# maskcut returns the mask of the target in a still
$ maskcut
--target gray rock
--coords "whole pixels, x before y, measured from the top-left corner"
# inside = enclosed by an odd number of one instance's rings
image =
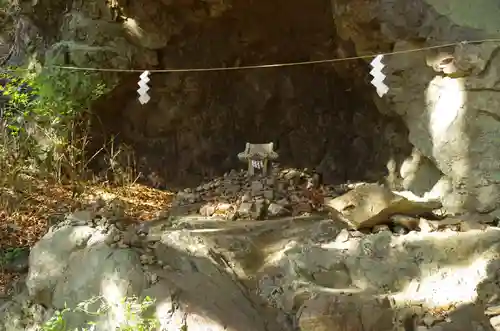
[[[150,295],[158,299],[155,313],[164,317],[161,321],[162,327],[169,331],[175,331],[183,328],[202,331],[209,329],[216,331],[228,330],[232,331],[247,330],[263,331],[270,330],[282,331],[283,329],[273,321],[265,320],[265,314],[254,305],[244,293],[245,289],[213,258],[210,247],[205,245],[200,239],[183,230],[175,233],[168,233],[163,236],[161,242],[156,251],[159,260],[172,268],[155,271],[160,278],[159,283],[145,291],[142,295]],[[192,255],[192,250],[195,245],[198,246],[196,257]],[[197,307],[201,313],[192,313],[192,307]]]
[[[418,215],[441,207],[441,203],[435,200],[427,201],[411,200],[402,195],[395,193],[383,186],[376,184],[367,184],[358,186],[344,195],[334,198],[325,198],[325,207],[329,208],[335,212],[339,212],[356,228],[370,228],[377,225],[390,222],[390,217],[397,214],[410,215]]]
[[[253,196],[261,195],[264,188],[264,186],[261,181],[255,180],[256,181],[252,181],[251,186],[251,192]]]
[[[431,330],[454,331],[493,331],[495,330],[489,320],[484,314],[484,309],[479,305],[464,305],[459,307],[450,313],[447,321],[436,324]]]
[[[95,297],[102,297],[105,302],[113,302],[117,299],[139,294],[145,286],[146,282],[137,253],[129,249],[113,249],[103,242],[95,241],[91,246],[87,246],[92,236],[96,234],[95,230],[87,227],[66,227],[44,236],[33,248],[30,255],[30,267],[26,282],[28,294],[38,302],[48,307],[62,309],[66,306],[73,307],[80,303]],[[74,327],[81,326],[93,318],[81,313],[71,313],[67,318],[68,327]],[[112,316],[106,315],[99,317],[109,325],[114,323]]]
[[[106,302],[112,302],[118,298],[124,298],[139,295],[147,283],[141,267],[137,253],[129,249],[120,249],[116,250],[104,245],[85,248],[78,252],[73,254],[64,273],[64,277],[59,278],[53,292],[53,298],[51,306],[60,309],[66,306],[73,307],[80,303],[101,295]],[[89,316],[77,314],[68,321],[69,325],[78,326],[87,320]],[[117,321],[107,321],[112,324]],[[106,319],[108,315],[101,318]]]
[[[136,229],[129,227],[123,234],[122,242],[126,245],[131,246],[137,247],[141,247],[142,245],[142,241],[137,233]]]
[[[216,209],[216,205],[212,203],[207,203],[200,208],[199,213],[203,216],[209,217],[213,215],[214,214]]]
[[[88,241],[96,231],[90,227],[82,226],[76,227],[65,227],[45,235],[32,249],[29,258],[29,272],[26,281],[28,292],[31,296],[36,298],[39,302],[48,306],[52,303],[52,298],[53,290],[68,266],[70,256],[75,252],[84,247]]]
[[[411,156],[406,159],[402,164],[400,168],[400,171],[402,179],[402,189],[410,191],[419,196],[424,196],[426,193],[430,192],[443,175],[429,159],[423,155],[418,149],[414,148]]]
[[[455,213],[469,211],[490,212],[500,206],[500,191],[498,177],[500,147],[497,136],[500,126],[498,119],[500,95],[494,91],[498,83],[500,56],[497,51],[500,45],[497,41],[477,44],[465,44],[428,52],[420,52],[385,58],[386,85],[393,87],[378,105],[381,112],[397,114],[404,120],[409,130],[409,141],[440,170],[450,180],[451,188],[441,196],[445,209]],[[495,0],[487,0],[480,6],[475,6],[473,0],[462,1],[450,11],[453,0],[439,1],[380,1],[374,0],[358,5],[345,2],[336,2],[335,16],[337,31],[344,40],[352,40],[357,51],[361,53],[373,49],[373,45],[393,45],[393,51],[401,51],[433,45],[443,40],[463,41],[473,39],[483,39],[500,32],[500,25],[497,19],[500,11]],[[439,59],[442,54],[452,55],[454,70],[440,69]],[[365,38],[364,25],[375,20],[382,26],[369,38]],[[407,36],[414,36],[426,42],[414,42]],[[443,70],[451,76],[441,75]],[[453,104],[446,101],[453,99]]]
[[[347,242],[349,239],[350,235],[348,230],[347,229],[343,229],[337,236],[335,239],[335,241],[340,243]]]
[[[262,192],[264,198],[268,200],[273,200],[274,196],[274,191],[272,190],[265,190],[264,192],[263,190],[263,194]]]
[[[245,217],[250,216],[253,208],[253,203],[248,202],[244,202],[242,203],[241,203],[238,209],[238,215]]]
[[[393,329],[393,320],[394,314],[388,299],[379,300],[368,297],[364,298],[359,296],[347,296],[322,294],[305,302],[300,311],[299,326],[301,331],[326,331],[363,330],[384,331]]]
[[[491,318],[490,318],[489,322],[495,331],[500,331],[500,316],[495,316]]]
[[[287,214],[287,209],[283,206],[279,204],[275,203],[270,203],[267,210],[267,215],[273,217],[279,216],[283,216]]]
[[[78,224],[85,222],[93,221],[95,215],[92,211],[86,210],[79,210],[67,215],[65,220]]]
[[[252,210],[251,214],[254,219],[261,219],[265,217],[266,207],[267,207],[265,199],[256,199]]]
[[[193,330],[206,330],[207,325],[214,330],[284,330],[286,316],[298,319],[298,326],[304,330],[385,330],[394,313],[385,300],[379,301],[367,293],[380,297],[387,293],[397,293],[394,304],[406,304],[412,300],[441,300],[450,305],[464,299],[462,294],[477,289],[480,302],[491,302],[498,290],[495,277],[485,277],[484,264],[496,271],[494,259],[498,257],[499,229],[470,230],[466,233],[413,232],[405,236],[394,236],[389,231],[352,237],[341,221],[316,218],[301,219],[293,218],[241,225],[237,222],[215,221],[198,216],[191,218],[190,222],[204,225],[190,230],[160,230],[155,242],[142,242],[141,247],[127,248],[132,244],[146,239],[138,238],[132,228],[129,234],[120,232],[111,225],[106,235],[87,227],[66,227],[47,234],[33,249],[26,285],[36,303],[42,303],[50,309],[71,306],[95,296],[101,296],[105,301],[116,302],[126,296],[152,297],[157,303],[146,313],[158,316],[166,330],[176,331],[186,323]],[[111,313],[97,318],[79,312],[67,315],[69,326],[82,326],[86,321],[95,320],[102,331],[113,329],[118,323]],[[24,314],[25,308],[12,309],[14,317],[0,324],[15,323],[23,330],[30,323]],[[476,268],[462,275],[455,272],[457,265],[467,265],[479,256],[486,262],[469,268]],[[441,329],[474,324],[459,321],[452,324],[428,319],[427,324],[433,328],[437,322]],[[280,310],[280,314],[267,313],[258,305],[264,299],[266,304]],[[111,247],[99,237],[112,235],[120,240]],[[484,317],[471,319],[483,326]],[[283,317],[281,324],[274,323],[278,315]],[[433,280],[432,284],[424,283],[427,276]],[[42,319],[34,306],[36,319]],[[348,294],[325,294],[326,291]],[[254,291],[260,296],[260,300],[252,295]],[[450,291],[455,286],[463,291]],[[252,280],[244,283],[240,279]]]

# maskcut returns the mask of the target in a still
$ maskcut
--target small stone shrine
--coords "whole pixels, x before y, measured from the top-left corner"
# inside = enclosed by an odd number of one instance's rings
[[[273,161],[278,158],[278,154],[274,150],[274,143],[254,144],[246,142],[246,146],[244,151],[238,154],[238,159],[242,161],[248,163],[248,175],[252,177],[255,173],[255,169],[261,170],[263,175],[266,176],[269,168],[269,161]]]

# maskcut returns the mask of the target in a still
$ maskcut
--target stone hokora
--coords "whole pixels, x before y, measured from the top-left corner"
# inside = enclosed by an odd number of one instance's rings
[[[246,145],[245,150],[237,155],[239,160],[248,163],[248,175],[250,176],[254,175],[256,169],[261,169],[263,174],[266,175],[269,168],[269,161],[277,160],[278,154],[274,150],[274,146],[273,142],[261,144],[254,144],[247,142]]]

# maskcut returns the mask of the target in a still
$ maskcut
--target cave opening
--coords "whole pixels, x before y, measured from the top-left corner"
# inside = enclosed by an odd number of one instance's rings
[[[373,99],[373,88],[369,83],[369,67],[362,59],[325,64],[303,65],[235,71],[160,73],[151,75],[151,101],[143,106],[137,100],[137,75],[129,75],[117,88],[94,105],[94,137],[89,154],[93,155],[105,141],[115,136],[114,143],[128,147],[133,156],[136,172],[142,175],[140,180],[158,187],[173,185],[194,185],[204,179],[219,175],[232,169],[245,167],[235,156],[244,149],[246,142],[274,142],[279,156],[278,162],[283,166],[313,169],[322,173],[325,182],[332,184],[349,181],[376,181],[387,175],[387,162],[407,153],[412,148],[407,142],[405,129],[399,119],[385,116],[378,111]],[[157,50],[158,68],[194,68],[227,67],[282,63],[354,56],[356,51],[349,41],[341,39],[336,35],[330,0],[310,0],[305,9],[303,3],[297,0],[277,0],[255,3],[249,0],[240,0],[220,16],[187,26],[164,48]],[[102,160],[94,165],[102,170],[109,166]]]

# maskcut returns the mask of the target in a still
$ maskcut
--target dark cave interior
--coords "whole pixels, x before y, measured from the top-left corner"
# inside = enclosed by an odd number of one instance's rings
[[[160,181],[155,186],[194,185],[205,178],[221,174],[233,168],[244,168],[235,155],[243,150],[246,142],[274,142],[280,156],[279,163],[284,166],[313,169],[322,173],[326,182],[337,183],[349,180],[379,180],[387,173],[387,160],[409,153],[411,147],[407,141],[404,125],[396,118],[390,118],[378,112],[373,100],[373,89],[369,84],[369,68],[362,59],[335,63],[241,70],[152,74],[150,85],[151,102],[141,106],[137,99],[138,75],[127,75],[113,91],[96,102],[93,108],[93,143],[88,154],[92,155],[113,137],[116,145],[127,146],[135,163],[136,171],[142,174],[141,180],[147,182],[153,172]],[[350,42],[337,37],[331,13],[330,2],[326,0],[311,0],[305,9],[299,0],[287,1],[279,0],[252,5],[250,0],[238,2],[222,16],[190,26],[169,43],[168,47],[157,52],[159,68],[194,68],[225,67],[306,61],[356,55]],[[100,158],[93,165],[98,171],[110,166]]]

